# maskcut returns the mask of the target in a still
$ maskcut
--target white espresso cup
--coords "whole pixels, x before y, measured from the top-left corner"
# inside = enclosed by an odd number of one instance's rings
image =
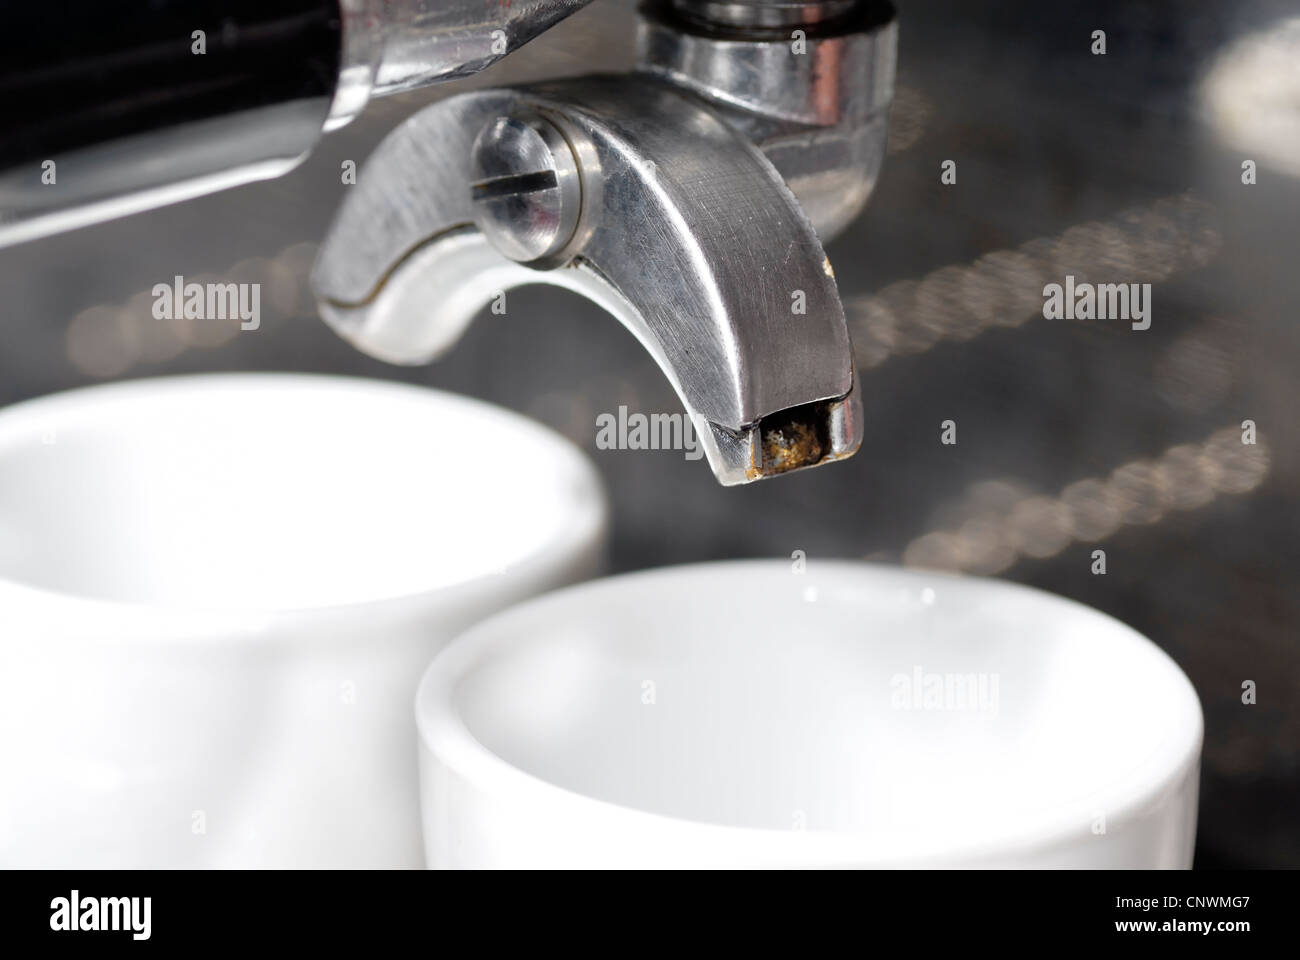
[[[1196,693],[1178,666],[1150,641],[1105,614],[1023,586],[855,563],[762,561],[669,568],[580,585],[527,603],[474,626],[434,660],[417,693],[426,848],[433,867],[1190,867],[1194,840],[1202,717]]]
[[[470,399],[404,385],[336,377],[251,374],[155,379],[88,388],[20,404],[0,412],[0,851],[0,865],[86,867],[419,866],[422,862],[412,699],[420,674],[436,651],[474,621],[520,599],[588,576],[598,568],[605,528],[605,503],[594,468],[570,443],[522,417]]]

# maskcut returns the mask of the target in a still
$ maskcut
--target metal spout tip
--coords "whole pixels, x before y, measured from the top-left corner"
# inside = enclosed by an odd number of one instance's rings
[[[774,166],[709,108],[692,97],[633,77],[576,79],[523,90],[480,91],[441,101],[418,113],[385,140],[341,211],[314,270],[314,286],[324,317],[359,348],[393,363],[425,363],[447,351],[483,307],[502,291],[538,282],[570,289],[602,307],[633,333],[666,375],[692,418],[715,477],[724,485],[748,483],[849,457],[861,443],[862,413],[854,385],[852,348],[839,294],[818,236]]]
[[[702,432],[706,456],[718,481],[725,486],[744,484],[822,465],[851,457],[859,449],[862,439],[862,407],[855,389],[845,396],[830,400],[819,400],[776,412],[741,430],[734,430],[712,423]]]

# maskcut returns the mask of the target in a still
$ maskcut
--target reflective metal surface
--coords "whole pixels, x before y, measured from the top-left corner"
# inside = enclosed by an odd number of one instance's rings
[[[319,137],[329,100],[318,97],[190,123],[164,131],[115,140],[60,156],[55,184],[42,184],[43,167],[33,164],[0,173],[0,248],[192,198],[250,182],[282,176],[301,162]]]
[[[724,123],[693,99],[643,76],[606,76],[455,97],[412,117],[377,149],[325,241],[313,277],[324,315],[349,341],[371,354],[396,363],[426,363],[450,347],[476,313],[509,287],[531,282],[553,283],[586,295],[628,326],[660,365],[699,425],[711,467],[724,484],[740,483],[841,458],[855,451],[861,430],[847,329],[827,258],[815,233],[774,170]],[[581,168],[583,207],[571,266],[540,272],[512,268],[530,252],[488,231],[486,244],[462,235],[478,216],[485,175],[509,176],[509,167],[484,165],[482,130],[496,131],[499,118],[532,114],[562,127]],[[537,164],[538,137],[517,155],[522,170]]]
[[[765,154],[783,176],[825,243],[835,236],[861,212],[877,180],[885,154],[888,108],[893,96],[896,65],[897,27],[889,3],[863,2],[846,8],[850,17],[837,19],[820,31],[771,31],[756,34],[697,31],[697,21],[677,17],[678,10],[661,5],[644,5],[638,31],[638,63],[641,70],[662,77],[703,97]],[[788,9],[804,12],[817,4],[787,4]],[[734,4],[748,10],[768,10],[765,4]]]
[[[16,244],[264,179],[281,176],[303,159],[325,132],[347,125],[372,99],[473,74],[498,61],[589,2],[585,0],[397,0],[307,0],[300,7],[271,9],[251,1],[239,11],[225,7],[209,53],[207,31],[190,26],[209,23],[214,11],[183,4],[140,3],[100,20],[33,6],[10,31],[15,45],[0,62],[0,95],[10,100],[12,117],[0,118],[0,135],[7,138],[0,160],[0,246]]]
[[[357,115],[372,96],[383,96],[477,73],[506,56],[586,5],[590,0],[456,0],[339,0],[343,31],[343,62],[339,88],[331,113],[330,129],[341,126]]]
[[[665,9],[643,8],[638,72],[458,96],[411,118],[377,150],[323,245],[312,280],[326,319],[360,350],[396,363],[428,362],[450,347],[479,310],[517,284],[545,281],[581,293],[604,306],[637,336],[679,392],[718,481],[730,486],[842,459],[857,451],[863,416],[854,386],[852,352],[830,262],[821,246],[861,210],[884,157],[886,111],[893,89],[895,30],[889,5],[855,3],[811,40],[791,44],[783,34],[721,37]],[[549,272],[533,275],[506,267],[504,259]],[[464,235],[473,226],[486,244]]]
[[[583,205],[583,193],[599,193],[599,182],[584,191],[583,174],[576,151],[556,124],[533,112],[517,116],[501,116],[489,119],[473,143],[470,160],[471,172],[470,191],[475,224],[497,251],[512,260],[546,269],[569,260],[579,247],[574,241]],[[594,182],[599,173],[592,170],[585,178]]]
[[[797,27],[818,24],[848,15],[858,4],[858,0],[670,0],[673,10],[681,17],[703,27],[748,29]]]

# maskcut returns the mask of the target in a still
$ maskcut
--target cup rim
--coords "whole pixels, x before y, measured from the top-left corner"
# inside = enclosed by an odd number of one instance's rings
[[[1198,769],[1204,733],[1203,712],[1195,689],[1177,662],[1146,636],[1106,613],[1066,597],[1002,579],[905,568],[857,560],[818,560],[817,577],[889,577],[921,584],[958,581],[988,591],[1037,597],[1112,631],[1126,642],[1154,654],[1177,691],[1170,699],[1184,722],[1169,721],[1164,737],[1147,758],[1122,777],[1107,781],[1104,792],[1049,808],[1014,827],[967,843],[933,842],[890,846],[879,837],[842,829],[797,831],[720,823],[677,816],[589,796],[519,768],[484,745],[469,728],[456,704],[456,686],[490,655],[505,655],[527,632],[503,628],[557,618],[566,609],[581,606],[589,594],[619,591],[627,583],[684,578],[697,581],[712,571],[751,568],[789,577],[788,559],[747,559],[668,566],[621,574],[566,587],[529,600],[475,623],[441,651],[426,670],[417,688],[414,706],[422,750],[488,796],[510,796],[512,804],[552,808],[558,803],[598,822],[621,822],[622,829],[669,828],[707,843],[711,837],[739,845],[753,861],[826,866],[920,867],[975,860],[987,855],[1014,856],[1016,851],[1037,849],[1076,835],[1104,808],[1107,825],[1120,825],[1152,803],[1167,788]]]
[[[280,371],[250,371],[167,375],[129,379],[72,388],[20,401],[0,408],[0,458],[24,437],[40,436],[43,422],[85,417],[100,413],[100,401],[141,395],[163,399],[169,394],[237,388],[242,383],[293,389],[332,389],[426,402],[442,409],[469,409],[512,431],[530,436],[554,453],[551,476],[561,476],[585,491],[570,522],[557,525],[556,530],[501,573],[480,574],[464,581],[390,595],[335,602],[278,606],[227,607],[189,603],[157,603],[92,596],[22,581],[0,573],[0,603],[20,600],[40,607],[52,619],[101,616],[107,633],[114,624],[124,624],[140,639],[198,632],[213,637],[229,636],[234,624],[254,624],[269,628],[281,620],[329,619],[344,615],[366,616],[376,610],[436,604],[450,594],[469,603],[479,594],[500,594],[502,576],[517,584],[546,581],[548,573],[571,564],[598,545],[608,522],[608,502],[597,468],[577,446],[550,427],[490,402],[433,387],[361,376]],[[196,616],[206,618],[203,627],[195,627]]]

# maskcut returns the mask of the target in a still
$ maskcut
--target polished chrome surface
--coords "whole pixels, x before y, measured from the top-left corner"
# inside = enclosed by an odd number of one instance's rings
[[[797,27],[822,23],[850,14],[859,4],[857,0],[670,0],[671,7],[682,18],[699,26],[716,28],[731,27],[744,29]]]
[[[896,25],[893,20],[869,21],[851,31],[791,39],[787,33],[776,39],[746,39],[739,35],[720,37],[685,30],[682,23],[653,8],[644,8],[638,38],[638,69],[672,79],[713,101],[748,111],[771,120],[815,126],[862,123],[887,108],[892,98],[895,69]]]
[[[822,243],[856,217],[874,185],[884,153],[886,113],[893,91],[895,37],[892,6],[873,2],[678,3],[643,7],[637,72],[465,94],[429,107],[403,124],[378,147],[321,249],[312,280],[324,316],[344,337],[371,355],[397,363],[427,363],[452,346],[477,313],[512,287],[537,281],[575,291],[603,307],[633,332],[666,374],[695,423],[714,473],[723,484],[741,483],[850,456],[861,442],[862,419],[845,316]],[[786,34],[789,23],[817,26]]]
[[[382,53],[383,31],[380,18],[381,0],[339,0],[341,34],[340,73],[324,130],[329,131],[346,125],[362,111],[370,100],[379,59]]]
[[[0,248],[28,241],[259,180],[277,178],[297,166],[317,141],[329,104],[328,98],[310,98],[198,121],[162,131],[122,138],[59,156],[55,183],[42,183],[43,167],[35,164],[0,173]]]
[[[568,260],[582,207],[583,190],[577,157],[561,130],[538,114],[492,118],[478,135],[471,150],[471,194],[476,225],[493,246],[507,258],[539,268],[549,268]]]
[[[343,31],[343,62],[339,87],[331,112],[329,130],[341,126],[357,115],[372,96],[382,96],[474,74],[488,67],[592,1],[583,0],[340,0]]]
[[[127,137],[79,150],[58,159],[58,184],[42,183],[42,167],[26,168],[0,175],[0,247],[21,243],[263,179],[279,177],[297,165],[325,133],[346,125],[364,109],[371,98],[468,76],[500,60],[591,1],[587,0],[344,0],[339,0],[341,43],[339,73],[333,93],[187,123],[169,129]]]
[[[893,97],[897,30],[889,6],[857,4],[850,29],[813,33],[792,40],[787,32],[762,38],[693,32],[664,7],[645,7],[638,33],[638,69],[660,76],[707,99],[768,156],[799,199],[824,243],[833,238],[861,212],[874,188],[885,155],[888,109]]]
[[[380,145],[334,224],[316,265],[313,282],[326,319],[359,349],[395,363],[427,363],[453,344],[477,312],[510,287],[537,281],[571,289],[602,305],[633,332],[660,365],[699,426],[711,466],[722,483],[744,482],[849,456],[860,442],[861,416],[854,388],[851,346],[830,266],[812,226],[764,156],[694,97],[640,76],[607,76],[463,95],[432,106],[409,120]],[[584,211],[569,264],[546,272],[524,269],[492,247],[475,224],[473,144],[486,123],[536,113],[569,130],[582,172]]]

